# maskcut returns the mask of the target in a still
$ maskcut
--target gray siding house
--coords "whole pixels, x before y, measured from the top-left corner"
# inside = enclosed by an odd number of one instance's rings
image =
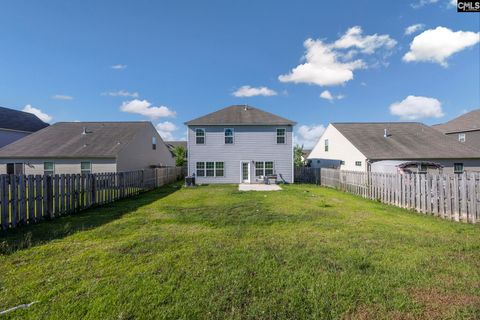
[[[188,171],[189,175],[195,174],[197,183],[203,184],[216,183],[251,183],[260,182],[264,176],[277,174],[278,181],[293,182],[293,141],[292,133],[295,122],[250,106],[242,105],[234,105],[184,123],[188,126]]]
[[[8,108],[0,107],[0,148],[24,137],[32,133],[42,129],[48,126],[48,124],[40,120],[38,117],[33,114],[17,110],[10,109]]]
[[[453,138],[466,145],[476,149],[476,150],[480,150],[480,109],[476,109],[460,116],[447,122],[442,124],[434,125],[433,127],[446,135]]]
[[[36,132],[0,149],[0,174],[69,174],[115,172],[120,172],[146,169],[155,166],[175,166],[175,161],[171,153],[154,127],[150,122],[60,122]]]

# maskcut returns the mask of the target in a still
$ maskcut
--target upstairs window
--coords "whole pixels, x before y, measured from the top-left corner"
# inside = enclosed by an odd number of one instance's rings
[[[205,144],[205,129],[200,129],[198,127],[195,131],[196,135],[196,144]]]
[[[284,128],[277,128],[276,131],[276,138],[277,144],[285,144],[286,142],[286,129]]]
[[[90,174],[91,172],[91,162],[81,162],[81,174]]]
[[[54,173],[54,162],[44,162],[44,175],[53,175]]]
[[[233,144],[234,142],[234,129],[232,128],[225,128],[224,131],[224,143],[227,144]]]
[[[454,163],[454,173],[457,174],[462,174],[464,172],[464,168],[463,163]]]
[[[458,141],[463,142],[467,141],[466,140],[466,134],[464,133],[459,133],[458,136]]]
[[[156,137],[152,137],[152,149],[155,150],[156,150],[157,145],[157,141]]]
[[[327,152],[329,151],[329,141],[330,140],[326,139],[324,141],[324,151]]]
[[[362,161],[355,161],[355,166],[362,166]]]

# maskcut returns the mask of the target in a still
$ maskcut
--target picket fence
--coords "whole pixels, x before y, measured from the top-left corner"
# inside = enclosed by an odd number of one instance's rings
[[[45,220],[51,219],[68,214],[75,213],[94,206],[106,204],[124,198],[136,195],[143,191],[149,190],[177,180],[182,176],[182,168],[154,168],[156,169],[137,171],[113,173],[83,174],[37,175],[0,175],[0,222],[2,230],[8,229]]]
[[[424,214],[428,214],[455,221],[474,223],[480,221],[480,173],[448,174],[397,174],[348,171],[322,168],[295,168],[295,182],[314,183],[320,185],[334,188],[373,200],[407,209],[411,209]]]

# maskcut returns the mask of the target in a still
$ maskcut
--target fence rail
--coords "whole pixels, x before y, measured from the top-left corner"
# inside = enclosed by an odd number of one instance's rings
[[[0,175],[0,224],[2,229],[15,228],[19,226],[38,222],[77,212],[97,205],[101,205],[132,196],[144,191],[176,181],[182,174],[182,168],[157,168],[152,170],[112,173],[85,174],[38,175]]]
[[[480,173],[450,174],[398,174],[345,171],[321,168],[295,168],[295,182],[314,183],[319,185],[331,187],[367,198],[403,208],[415,210],[420,213],[429,214],[450,220],[474,223],[480,221]]]

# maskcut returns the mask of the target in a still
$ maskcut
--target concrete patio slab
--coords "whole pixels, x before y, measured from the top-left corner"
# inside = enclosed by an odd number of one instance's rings
[[[245,184],[241,183],[243,184],[239,184],[239,191],[278,191],[283,189],[278,185],[274,184],[269,185],[263,184]]]

